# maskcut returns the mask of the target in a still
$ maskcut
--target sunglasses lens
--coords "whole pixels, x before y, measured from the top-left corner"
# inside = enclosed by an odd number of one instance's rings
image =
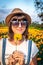
[[[22,26],[26,26],[26,23],[24,22],[21,23]]]
[[[22,27],[26,26],[26,23],[27,21],[23,19],[24,20],[16,21],[18,20],[13,20],[12,23],[13,26],[18,27],[20,23]]]
[[[19,22],[16,21],[17,22],[11,24],[14,26],[19,26]]]

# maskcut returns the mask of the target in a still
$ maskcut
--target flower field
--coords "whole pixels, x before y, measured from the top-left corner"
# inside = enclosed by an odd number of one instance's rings
[[[38,65],[43,65],[43,30],[39,30],[34,28],[29,28],[28,31],[29,32],[28,39],[32,39],[36,44],[39,49],[39,51],[37,57]],[[3,38],[7,38],[8,36],[8,27],[0,27],[0,39]]]
[[[29,36],[28,38],[33,40],[36,44],[39,49],[38,55],[37,58],[38,65],[43,65],[43,30],[39,30],[34,28],[30,28],[29,30],[28,28]]]

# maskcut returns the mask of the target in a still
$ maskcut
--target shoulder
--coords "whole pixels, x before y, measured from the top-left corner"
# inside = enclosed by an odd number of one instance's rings
[[[35,42],[33,40],[27,40],[27,43],[30,41],[32,42],[32,47],[35,47],[33,46],[37,47]]]
[[[2,50],[3,44],[5,42],[6,44],[7,42],[7,39],[8,38],[3,38],[1,39],[0,40],[0,50]],[[6,41],[6,42],[3,40],[5,39]]]
[[[0,40],[0,44],[3,40],[3,39],[7,39],[6,40],[9,38],[1,38]]]
[[[3,38],[1,38],[0,41],[0,46],[1,46],[3,42]]]
[[[35,44],[35,42],[31,40],[28,40],[26,41],[28,45],[28,42],[30,44],[31,42],[33,47]]]
[[[2,44],[4,39],[8,40],[6,39],[8,38],[4,38],[0,39],[0,47]]]

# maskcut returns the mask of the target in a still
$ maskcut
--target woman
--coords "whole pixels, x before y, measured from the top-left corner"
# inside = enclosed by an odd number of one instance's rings
[[[2,45],[3,42],[3,38],[2,40],[0,40],[1,45],[0,43],[0,49],[1,47],[0,52],[1,53],[0,57],[1,65],[6,65],[4,64],[9,65],[27,65],[28,51],[28,46],[29,42],[28,37],[28,28],[31,23],[31,19],[29,15],[25,13],[20,9],[19,8],[15,8],[11,13],[11,14],[8,15],[5,20],[6,23],[9,27],[9,34],[8,32],[9,38],[6,39],[6,43],[5,52],[4,50],[5,54],[2,54],[3,52],[2,53],[1,50],[3,51],[2,48],[3,43]],[[30,61],[28,65],[37,65],[36,56],[39,50],[38,49],[32,40],[31,52],[30,57]],[[2,55],[4,58],[4,59],[3,61]],[[18,35],[18,37],[15,36]],[[21,39],[18,38],[19,36],[20,38]],[[3,62],[4,61],[5,59],[5,62]],[[3,47],[3,49],[4,49],[4,48]],[[4,55],[5,56],[3,56],[3,55]],[[1,60],[2,58],[2,61]]]

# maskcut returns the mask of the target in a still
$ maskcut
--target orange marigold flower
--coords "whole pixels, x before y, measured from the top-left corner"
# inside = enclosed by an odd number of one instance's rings
[[[17,40],[21,40],[22,38],[22,34],[14,34],[14,39]]]

